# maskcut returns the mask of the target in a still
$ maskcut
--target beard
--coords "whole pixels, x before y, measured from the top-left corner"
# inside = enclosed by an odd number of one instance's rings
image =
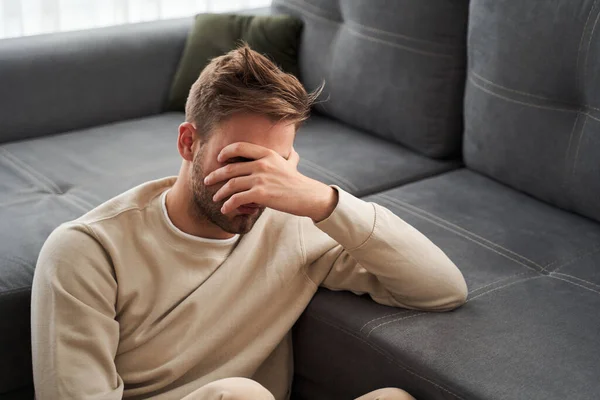
[[[235,211],[228,215],[221,213],[222,205],[230,198],[226,198],[218,202],[214,202],[212,198],[222,185],[212,185],[208,187],[204,185],[204,181],[205,175],[201,165],[202,149],[194,155],[192,174],[192,201],[191,207],[192,211],[198,218],[210,221],[224,231],[233,234],[244,234],[249,232],[264,211],[264,208],[259,209],[255,215],[243,214],[235,215]]]

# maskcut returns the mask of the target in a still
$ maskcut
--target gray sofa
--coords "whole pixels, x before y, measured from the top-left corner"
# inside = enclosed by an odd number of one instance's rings
[[[300,56],[301,80],[310,89],[326,78],[328,101],[319,105],[310,121],[298,133],[301,172],[386,206],[427,235],[451,257],[465,275],[470,291],[467,304],[454,312],[437,314],[389,308],[350,293],[320,290],[294,328],[295,364],[294,399],[348,399],[381,386],[403,387],[420,399],[595,399],[600,397],[600,68],[600,2],[589,0],[517,1],[503,0],[368,0],[274,0],[273,11],[299,15],[305,22]],[[29,308],[31,282],[38,252],[48,234],[61,222],[73,219],[120,192],[145,181],[177,173],[176,127],[184,115],[164,111],[167,93],[192,20],[186,19],[0,41],[0,399],[32,399]]]

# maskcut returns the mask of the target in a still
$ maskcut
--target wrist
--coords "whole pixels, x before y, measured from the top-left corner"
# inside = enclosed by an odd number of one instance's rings
[[[309,217],[316,223],[320,222],[328,218],[332,214],[336,207],[338,202],[338,194],[337,190],[320,182],[316,182],[319,184],[318,190],[315,190],[315,200]]]

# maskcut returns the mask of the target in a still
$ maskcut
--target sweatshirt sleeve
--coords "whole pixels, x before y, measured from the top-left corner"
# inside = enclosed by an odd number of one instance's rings
[[[301,232],[304,244],[309,278],[319,285],[334,290],[348,290],[358,294],[368,293],[374,300],[382,304],[413,309],[437,311],[451,310],[463,304],[467,295],[467,288],[463,275],[443,251],[417,230],[387,209],[377,204],[363,201],[333,185],[339,194],[337,207],[328,218],[316,224],[305,221]]]
[[[34,386],[37,400],[56,399],[122,399],[124,385],[114,363],[119,337],[119,325],[115,318],[115,307],[117,292],[117,285],[113,269],[108,256],[103,248],[84,226],[72,225],[62,225],[51,234],[44,245],[39,256],[33,280],[31,320]]]

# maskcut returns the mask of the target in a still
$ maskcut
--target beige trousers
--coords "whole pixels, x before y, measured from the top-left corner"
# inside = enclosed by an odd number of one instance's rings
[[[200,388],[183,398],[182,400],[275,400],[272,394],[260,384],[250,379],[244,378],[228,378],[215,381]],[[354,400],[416,400],[404,390],[393,388],[386,388],[371,392],[360,397]]]

